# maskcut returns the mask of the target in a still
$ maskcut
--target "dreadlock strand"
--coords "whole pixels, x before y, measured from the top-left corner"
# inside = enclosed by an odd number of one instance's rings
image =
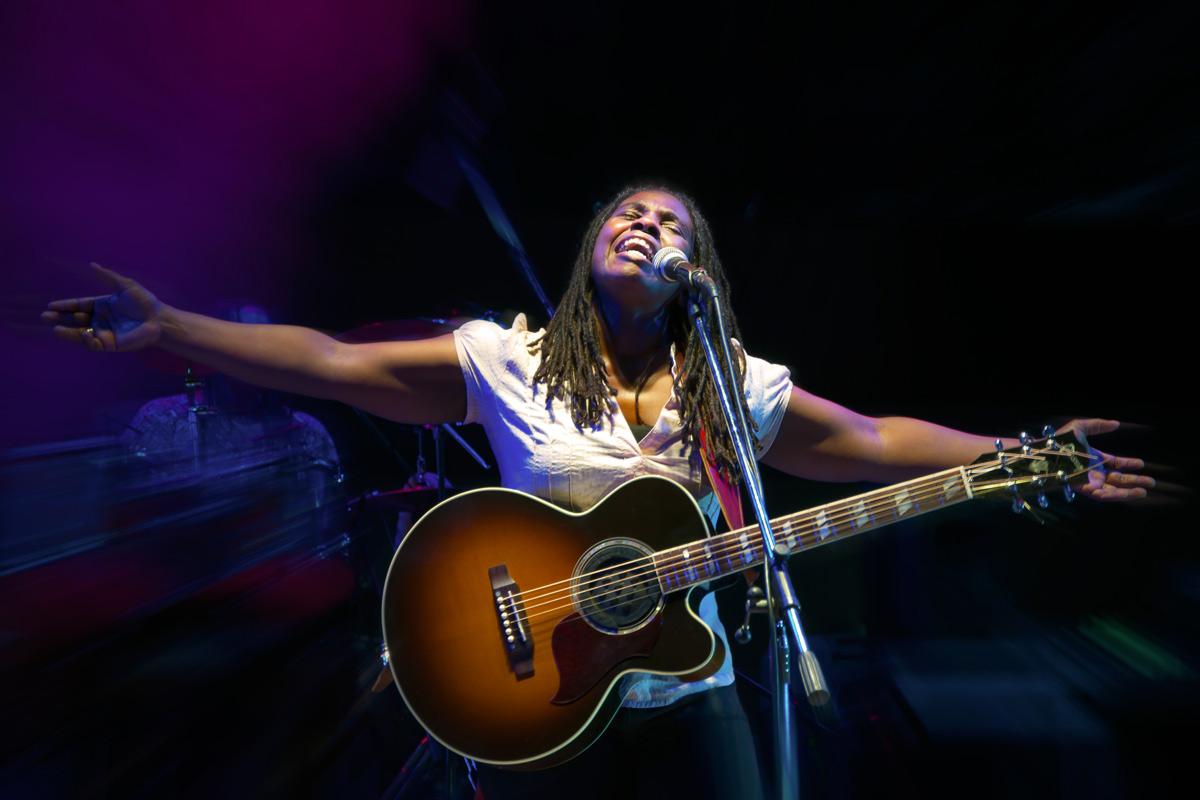
[[[556,397],[568,404],[574,424],[581,428],[598,426],[604,417],[613,413],[615,389],[609,384],[602,353],[600,323],[594,303],[591,270],[592,255],[600,229],[622,201],[639,192],[653,190],[668,193],[684,202],[694,223],[694,262],[702,265],[717,284],[722,298],[721,313],[726,331],[740,342],[741,332],[732,310],[730,288],[714,244],[711,230],[691,197],[665,187],[641,186],[624,189],[598,211],[588,226],[564,296],[547,326],[546,334],[530,346],[531,352],[540,350],[542,358],[533,381],[546,383],[547,402]],[[692,329],[685,305],[678,301],[670,308],[667,324],[672,341],[683,346],[683,368],[673,372],[674,391],[679,402],[684,452],[697,445],[701,429],[708,431],[706,439],[716,466],[731,481],[741,481],[736,457],[700,340]],[[745,356],[740,347],[734,349],[736,386],[745,387]],[[757,429],[747,407],[744,391],[737,391],[737,399],[752,427],[752,435],[757,442]],[[718,359],[726,369],[722,348],[718,348]],[[710,335],[715,339],[717,333],[710,324]]]

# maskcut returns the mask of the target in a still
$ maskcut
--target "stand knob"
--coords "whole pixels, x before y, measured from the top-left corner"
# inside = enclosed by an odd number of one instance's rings
[[[751,615],[755,613],[766,613],[767,605],[762,587],[754,585],[747,589],[745,605],[745,614],[743,624],[737,628],[734,634],[735,641],[743,645],[749,643],[752,638],[752,632],[750,626]]]

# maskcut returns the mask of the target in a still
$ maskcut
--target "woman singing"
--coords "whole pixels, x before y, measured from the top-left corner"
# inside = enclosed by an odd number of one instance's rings
[[[706,270],[729,300],[728,284],[707,223],[690,197],[662,187],[624,190],[598,212],[587,229],[565,294],[545,331],[529,331],[521,315],[508,330],[486,321],[470,322],[452,334],[421,341],[346,344],[304,327],[232,323],[180,310],[161,302],[137,282],[98,266],[94,268],[113,288],[107,296],[53,301],[43,315],[58,337],[96,351],[123,351],[156,346],[261,387],[337,400],[402,423],[478,422],[484,426],[500,466],[502,483],[572,509],[586,509],[627,480],[644,475],[668,476],[689,490],[714,522],[719,511],[695,445],[703,429],[714,468],[736,481],[737,467],[698,340],[690,328],[678,285],[655,277],[650,261],[660,247],[677,247]],[[737,699],[726,641],[725,661],[711,677],[690,683],[673,676],[643,674],[623,684],[624,708],[596,745],[562,766],[534,774],[483,769],[486,798],[525,796],[631,796],[754,797],[762,793],[749,727]],[[991,450],[995,437],[973,435],[912,418],[863,416],[793,385],[787,369],[737,350],[734,359],[747,415],[754,425],[758,458],[783,472],[814,480],[892,483],[966,463]],[[1106,469],[1093,470],[1080,492],[1096,500],[1143,498],[1153,479],[1133,473],[1143,468],[1142,460],[1101,454]],[[1074,420],[1064,428],[1092,435],[1117,429],[1117,421]],[[725,640],[711,594],[700,605],[700,615]],[[728,301],[726,329],[741,339]]]

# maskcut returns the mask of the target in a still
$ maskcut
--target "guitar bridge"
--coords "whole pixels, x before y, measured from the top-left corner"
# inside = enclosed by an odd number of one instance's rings
[[[501,643],[505,650],[509,665],[519,681],[534,675],[533,660],[533,639],[523,605],[519,599],[520,591],[518,585],[509,575],[506,565],[502,564],[488,569]]]

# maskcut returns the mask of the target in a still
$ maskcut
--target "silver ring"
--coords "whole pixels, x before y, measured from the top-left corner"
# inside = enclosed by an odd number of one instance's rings
[[[95,329],[89,325],[84,331],[85,334],[91,337],[95,337]]]

